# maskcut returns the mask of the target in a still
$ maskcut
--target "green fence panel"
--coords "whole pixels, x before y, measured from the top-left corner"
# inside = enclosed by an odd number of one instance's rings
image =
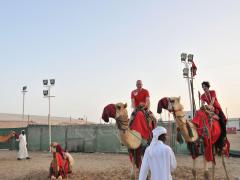
[[[120,138],[118,134],[118,131],[115,126],[109,125],[101,125],[103,126],[98,126],[97,130],[96,149],[99,152],[119,152],[121,151],[121,147]]]
[[[76,126],[68,126],[67,129],[67,136],[66,134],[67,140],[67,149],[72,150],[72,149],[75,150],[82,152],[96,152],[96,131],[97,125],[80,125]]]
[[[57,143],[61,144],[62,148],[65,148],[65,142],[66,142],[65,138],[66,130],[67,126],[52,126],[51,129],[52,138],[51,141],[54,142],[59,142]]]
[[[41,148],[41,142],[42,134],[42,130],[44,126],[38,125],[32,125],[28,126],[28,149],[31,150],[35,151],[38,150],[45,150]]]

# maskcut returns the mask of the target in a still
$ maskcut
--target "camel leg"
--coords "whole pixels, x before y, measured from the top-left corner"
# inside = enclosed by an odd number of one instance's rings
[[[197,158],[193,159],[193,165],[192,172],[194,179],[195,180],[196,180],[196,163],[197,159],[195,159]]]
[[[130,174],[131,177],[131,180],[135,180],[135,167],[134,162],[132,162],[131,172],[131,176]]]
[[[138,173],[138,169],[135,164],[136,163],[132,162],[131,175],[131,180],[137,180],[138,176],[137,177]]]
[[[215,178],[215,164],[216,163],[212,162],[212,180],[216,179]]]
[[[203,158],[204,172],[204,178],[205,180],[209,180],[210,178],[209,179],[208,165],[206,160],[203,154]]]
[[[222,153],[221,157],[222,155],[222,163],[225,171],[226,177],[227,180],[229,180],[230,179],[227,171],[224,159],[224,155]]]

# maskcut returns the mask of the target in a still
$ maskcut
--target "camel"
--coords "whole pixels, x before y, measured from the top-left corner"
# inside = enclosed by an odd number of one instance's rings
[[[5,142],[9,140],[10,139],[15,136],[16,132],[15,134],[15,131],[11,131],[6,135],[1,135],[0,138],[0,142]]]
[[[71,174],[73,170],[74,159],[73,158],[69,152],[64,152],[61,146],[61,145],[56,142],[52,142],[50,146],[50,150],[53,155],[53,158],[50,165],[50,175],[49,175],[51,179],[58,179],[67,178],[69,173],[70,174]]]
[[[198,152],[199,143],[202,138],[204,138],[204,142],[202,139],[202,146],[204,143],[205,152],[203,157],[204,173],[204,179],[210,179],[210,176],[208,172],[207,162],[212,160],[212,179],[214,179],[215,171],[215,161],[213,152],[217,141],[220,136],[221,131],[217,116],[212,114],[205,107],[197,111],[192,121],[186,120],[185,116],[185,112],[183,111],[183,107],[180,103],[180,97],[172,97],[170,98],[162,98],[158,103],[158,113],[161,113],[162,108],[167,110],[173,113],[174,118],[178,127],[177,129],[179,130],[184,139],[187,144],[193,159],[193,164],[192,173],[195,180],[197,175],[196,168],[196,159],[199,155],[195,153]],[[224,153],[226,154],[227,149],[226,145],[220,152],[222,159],[223,168],[224,168],[227,180],[229,180],[229,176],[225,164],[224,157]],[[195,122],[196,118],[200,118],[200,122],[202,123],[203,127],[204,128],[200,128]],[[205,142],[210,142],[208,147]],[[209,158],[212,153],[212,159]],[[228,143],[228,151],[230,146]],[[202,133],[201,138],[199,135]],[[209,151],[206,150],[207,147]]]
[[[119,134],[122,144],[126,146],[129,150],[129,152],[130,158],[132,162],[131,179],[136,179],[140,168],[139,162],[139,160],[141,164],[141,147],[146,146],[147,144],[147,136],[150,136],[151,130],[148,129],[149,125],[147,125],[147,120],[146,122],[145,116],[142,111],[137,112],[133,123],[130,125],[129,121],[127,108],[127,104],[122,103],[119,103],[115,104],[110,104],[105,107],[103,111],[103,115],[102,118],[105,122],[109,122],[109,117],[114,118],[116,121],[116,125],[119,131]],[[147,128],[147,133],[146,134],[146,130]],[[140,127],[139,129],[138,131],[138,127]]]

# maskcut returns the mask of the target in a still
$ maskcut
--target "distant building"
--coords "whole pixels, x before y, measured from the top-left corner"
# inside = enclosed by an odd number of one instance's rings
[[[229,118],[227,122],[227,128],[232,128],[236,127],[237,130],[240,130],[240,118]]]

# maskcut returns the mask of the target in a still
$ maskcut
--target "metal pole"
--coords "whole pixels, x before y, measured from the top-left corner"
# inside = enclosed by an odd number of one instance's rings
[[[26,92],[22,91],[23,95],[23,106],[22,117],[22,121],[24,121],[24,103],[25,97],[25,93]]]
[[[185,78],[187,78],[188,87],[189,95],[190,103],[190,107],[192,116],[193,118],[193,112],[192,99],[191,94],[190,81],[189,75]],[[186,63],[185,61],[185,65],[188,70],[189,68],[187,61]]]
[[[49,145],[51,145],[51,126],[50,113],[50,85],[48,88],[49,96],[48,94],[49,104],[49,111],[48,116],[49,130]]]

